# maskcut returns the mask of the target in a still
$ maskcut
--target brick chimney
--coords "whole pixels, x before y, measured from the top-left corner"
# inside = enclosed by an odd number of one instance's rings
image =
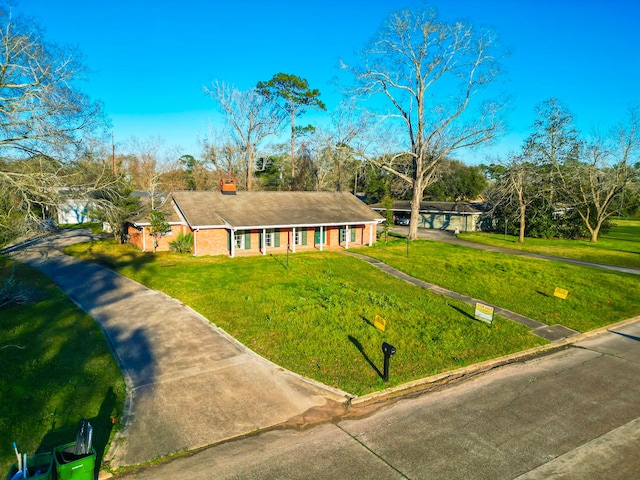
[[[234,180],[221,180],[220,183],[220,189],[222,194],[229,195],[235,195],[236,193],[236,181]]]

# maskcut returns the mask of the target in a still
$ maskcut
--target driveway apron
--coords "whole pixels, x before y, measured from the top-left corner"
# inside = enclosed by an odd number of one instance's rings
[[[348,394],[316,383],[283,369],[252,352],[205,318],[178,301],[100,266],[62,254],[58,249],[66,245],[88,239],[87,233],[65,232],[9,252],[11,256],[40,270],[48,276],[81,308],[96,320],[103,330],[127,383],[128,397],[123,421],[125,426],[105,457],[115,467],[134,465],[185,450],[192,450],[283,423],[312,409],[347,400]]]

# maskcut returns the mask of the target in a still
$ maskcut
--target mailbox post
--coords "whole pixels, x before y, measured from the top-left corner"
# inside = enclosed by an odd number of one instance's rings
[[[392,345],[386,342],[382,342],[382,349],[384,356],[384,367],[383,380],[388,383],[389,377],[389,361],[391,356],[395,355],[397,349]]]

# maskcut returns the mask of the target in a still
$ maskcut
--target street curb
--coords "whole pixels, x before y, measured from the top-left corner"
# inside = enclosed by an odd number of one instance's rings
[[[427,388],[484,372],[508,364],[535,358],[540,355],[552,353],[580,341],[606,333],[610,331],[633,323],[640,322],[640,315],[616,323],[574,336],[561,339],[542,346],[536,347],[458,369],[445,372],[362,396],[353,398],[350,403],[351,406],[365,406],[388,400],[392,398],[420,391]]]

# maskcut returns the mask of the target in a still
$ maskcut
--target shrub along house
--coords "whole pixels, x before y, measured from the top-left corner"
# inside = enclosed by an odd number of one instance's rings
[[[169,250],[169,242],[176,239],[179,234],[192,233],[194,238],[193,255],[250,255],[304,251],[355,247],[373,244],[376,240],[376,225],[385,220],[356,197],[345,192],[236,192],[233,182],[224,182],[220,191],[181,191],[170,193],[164,207],[171,229],[159,242],[158,250]],[[150,223],[147,219],[141,218],[130,223],[128,229],[129,241],[145,252],[152,250],[153,242],[149,232]]]

